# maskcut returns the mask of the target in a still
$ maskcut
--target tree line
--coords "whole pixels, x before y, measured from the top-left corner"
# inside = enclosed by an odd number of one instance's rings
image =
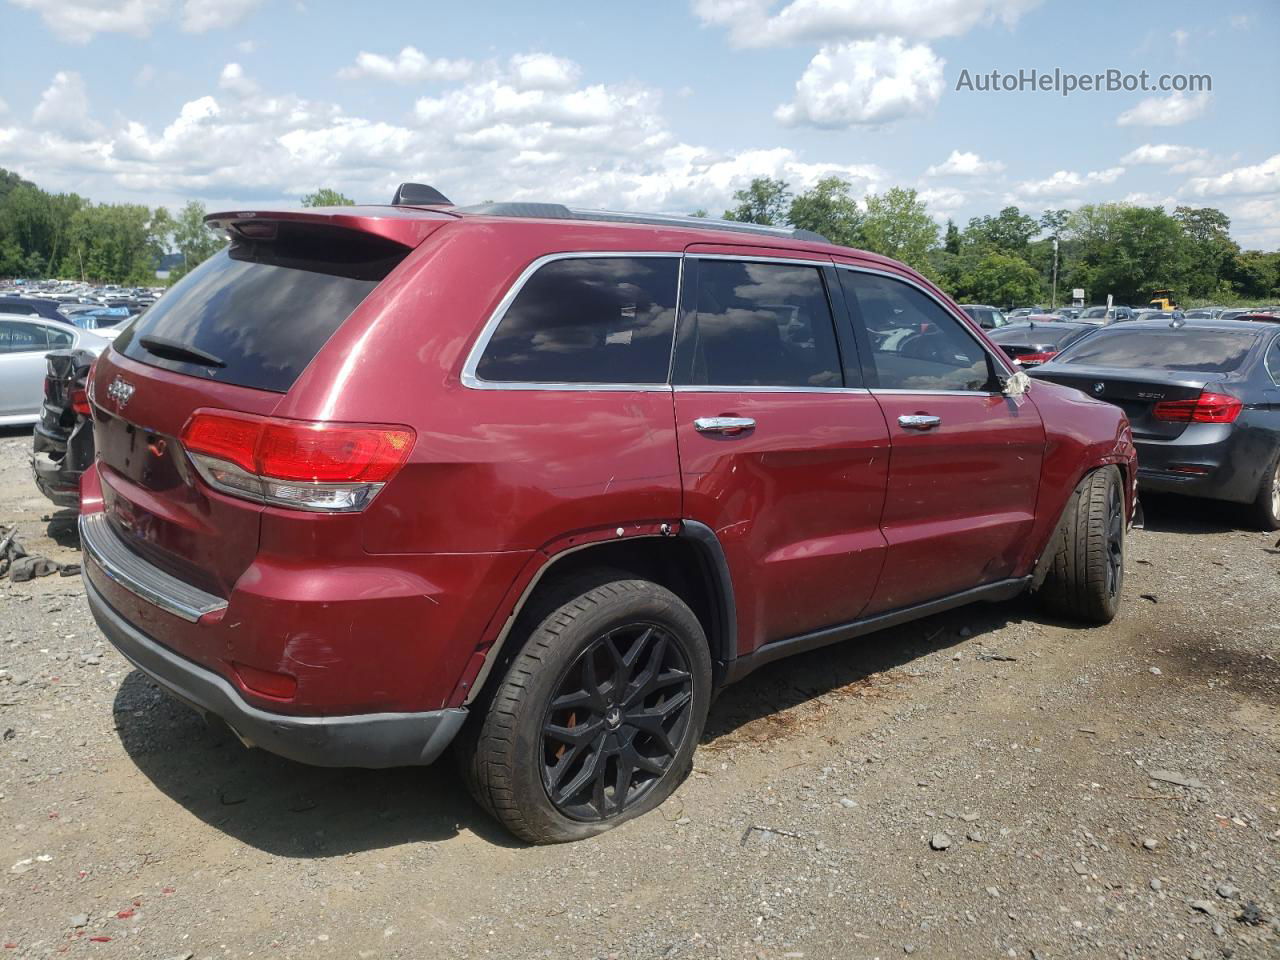
[[[95,203],[75,193],[52,194],[9,171],[0,169],[0,277],[55,278],[133,285],[156,285],[156,270],[162,255],[180,253],[183,263],[169,275],[172,281],[222,248],[226,238],[205,225],[206,206],[197,201],[189,201],[175,216],[166,208],[123,203]],[[323,188],[302,198],[305,206],[349,205],[353,201],[332,189]]]
[[[836,243],[876,252],[904,262],[929,277],[959,301],[1008,306],[1048,303],[1053,295],[1053,242],[1058,241],[1057,302],[1069,301],[1072,288],[1083,288],[1094,303],[1112,294],[1118,303],[1145,304],[1155,289],[1170,289],[1182,303],[1280,300],[1280,253],[1241,249],[1229,235],[1230,219],[1218,209],[1178,206],[1169,214],[1162,208],[1110,203],[1085,205],[1076,210],[1045,210],[1036,218],[1010,205],[996,214],[972,218],[963,228],[950,221],[940,228],[915,190],[896,187],[858,200],[848,182],[834,175],[797,194],[781,179],[758,178],[734,195],[735,205],[724,212],[724,219],[812,230]],[[0,169],[0,277],[59,277],[104,283],[153,284],[160,256],[173,251],[182,255],[183,263],[170,277],[174,279],[220,249],[225,239],[204,225],[205,205],[191,200],[175,216],[164,207],[93,202],[74,193],[51,194],[13,173]],[[303,206],[346,205],[353,201],[329,187],[303,197]]]
[[[1280,300],[1280,251],[1243,250],[1230,236],[1230,218],[1217,208],[1178,206],[1173,211],[1119,203],[1087,204],[1073,211],[1049,208],[1036,218],[1011,205],[994,214],[972,218],[963,228],[949,220],[943,229],[928,213],[926,204],[914,189],[895,188],[857,200],[848,182],[835,176],[822,179],[807,191],[794,194],[784,180],[760,177],[734,195],[735,206],[723,212],[725,219],[816,231],[837,244],[868,250],[900,260],[926,275],[959,301],[1004,306],[1048,304],[1053,296],[1054,244],[1057,240],[1057,303],[1070,302],[1072,288],[1083,288],[1089,302],[1101,302],[1110,293],[1118,304],[1146,304],[1155,289],[1171,289],[1179,303]]]

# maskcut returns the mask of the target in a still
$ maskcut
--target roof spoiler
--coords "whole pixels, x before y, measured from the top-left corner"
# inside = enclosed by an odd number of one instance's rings
[[[393,206],[408,205],[418,206],[423,205],[452,205],[451,201],[435,188],[429,185],[409,182],[404,182],[398,187],[391,202]]]

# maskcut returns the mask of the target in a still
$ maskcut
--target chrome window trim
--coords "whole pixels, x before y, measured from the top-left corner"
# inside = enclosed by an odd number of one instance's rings
[[[683,253],[668,251],[569,251],[546,254],[535,259],[521,272],[490,315],[465,360],[460,377],[463,386],[470,389],[491,390],[588,391],[619,392],[670,392],[670,366],[674,348],[683,276]],[[681,260],[678,272],[671,344],[666,382],[659,383],[606,383],[518,381],[489,381],[477,376],[478,365],[492,337],[511,305],[532,276],[546,264],[567,259],[598,259],[602,258],[677,258]]]
[[[874,395],[902,395],[925,396],[962,396],[995,397],[1004,396],[1003,392],[991,391],[922,389],[923,390],[893,388],[873,388],[869,391]]]
[[[971,326],[972,320],[961,309],[958,314],[932,292],[918,282],[904,275],[874,268],[835,262],[836,269],[878,275],[904,283],[916,289],[941,308],[944,312],[957,320],[962,328],[988,357],[997,361],[997,370],[1003,370],[1006,376],[1011,376],[1015,373],[1002,354],[993,353],[985,342],[976,335]],[[887,388],[880,392],[904,394],[946,395],[958,393],[970,393],[990,396],[1001,395],[993,392],[983,391],[918,391]]]
[[[813,394],[868,394],[872,392],[866,388],[858,387],[814,387],[751,385],[710,385],[683,384],[672,387],[676,393],[790,393]]]
[[[685,256],[700,260],[725,260],[743,262],[754,262],[813,267],[830,267],[834,264],[832,260],[817,260],[809,258],[796,258],[773,255],[748,255],[703,253],[695,250],[691,251],[686,250]],[[733,245],[731,244],[714,244],[718,245]]]

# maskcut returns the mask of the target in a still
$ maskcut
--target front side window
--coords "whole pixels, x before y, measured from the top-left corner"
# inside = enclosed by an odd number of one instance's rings
[[[990,388],[992,372],[986,351],[962,326],[960,321],[920,290],[904,282],[883,275],[841,270],[840,274],[846,295],[870,342],[870,359],[875,379],[881,389],[932,391],[985,391]]]
[[[525,283],[503,315],[476,367],[480,380],[496,382],[611,384],[666,384],[674,329],[679,263],[678,257],[576,257],[551,261],[537,270]]]
[[[0,321],[0,353],[18,353],[48,350],[48,340],[43,325],[29,323]]]
[[[676,365],[678,383],[697,385],[811,388],[836,388],[845,386],[830,308],[819,268],[812,266],[730,260],[698,260],[695,309],[683,320]]]

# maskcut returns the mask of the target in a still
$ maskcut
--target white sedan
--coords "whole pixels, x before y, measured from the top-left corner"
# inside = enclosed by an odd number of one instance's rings
[[[46,369],[45,355],[53,350],[76,348],[99,354],[111,340],[92,331],[79,329],[69,324],[28,316],[0,314],[0,426],[34,424],[40,419]]]

